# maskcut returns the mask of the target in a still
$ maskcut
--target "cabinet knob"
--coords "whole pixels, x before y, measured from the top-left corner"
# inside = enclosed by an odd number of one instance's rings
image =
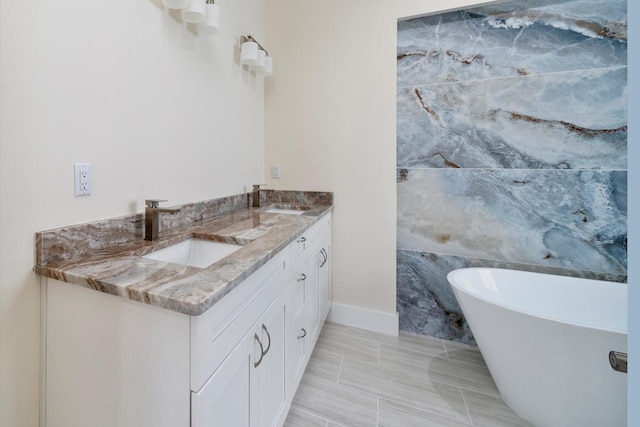
[[[307,332],[306,331],[303,327],[301,330],[302,334],[297,336],[297,339],[301,339],[305,337],[306,337]]]
[[[307,276],[303,273],[299,275],[297,279],[298,282],[306,280]]]

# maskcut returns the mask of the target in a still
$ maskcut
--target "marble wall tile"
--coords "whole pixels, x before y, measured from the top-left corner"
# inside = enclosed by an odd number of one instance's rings
[[[448,271],[469,266],[496,267],[625,282],[627,269],[627,8],[625,0],[517,0],[399,22],[397,58],[397,167],[398,245],[397,296],[401,330],[472,344],[473,339],[446,279]]]
[[[397,89],[397,167],[450,168],[580,169],[626,170],[627,138],[627,67],[618,67],[552,74],[488,80],[480,80]]]
[[[626,274],[626,197],[627,191],[626,172],[555,170],[534,171],[530,170],[427,169],[400,171],[397,189],[398,211],[398,247],[425,252],[453,254],[463,256],[617,274]]]
[[[626,0],[574,1],[516,1],[487,7],[448,13],[398,22],[398,86],[402,87],[447,82],[517,76],[626,65],[627,57]]]
[[[452,341],[475,345],[475,340],[446,278],[447,274],[455,269],[473,267],[502,268],[600,280],[619,282],[626,282],[626,275],[601,273],[585,270],[576,270],[560,268],[553,268],[537,265],[458,256],[398,249],[397,254],[397,309],[399,316],[401,330],[410,333],[438,337],[447,340],[447,345]]]
[[[475,345],[475,341],[460,307],[446,278],[448,272],[465,266],[465,259],[457,257],[443,257],[433,254],[398,249],[397,254],[397,310],[399,314],[399,324],[400,330],[412,333],[436,337]]]

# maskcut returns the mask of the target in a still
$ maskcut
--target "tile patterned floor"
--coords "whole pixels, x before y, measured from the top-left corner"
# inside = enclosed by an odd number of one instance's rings
[[[418,426],[449,427],[470,426],[499,427],[530,426],[507,407],[502,400],[477,348],[447,341],[404,334],[393,337],[331,323],[326,323],[304,374],[284,427],[354,427],[363,426],[408,427]]]

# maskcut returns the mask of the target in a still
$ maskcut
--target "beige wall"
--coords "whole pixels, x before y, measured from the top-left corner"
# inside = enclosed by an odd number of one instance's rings
[[[281,180],[267,179],[268,184],[276,188],[331,190],[335,192],[333,300],[337,303],[389,313],[396,312],[396,187],[395,180],[396,158],[396,53],[397,19],[453,9],[479,3],[469,0],[450,1],[398,0],[329,0],[321,2],[277,0],[267,0],[267,37],[274,59],[274,75],[267,83],[266,112],[265,168],[268,176],[272,162],[282,165]]]
[[[98,1],[68,0],[61,2],[0,0],[0,86],[0,174],[0,256],[0,427],[33,427],[38,426],[40,302],[39,280],[33,273],[35,231],[142,211],[144,198],[165,198],[175,204],[241,193],[245,185],[263,181],[264,79],[251,76],[237,65],[235,48],[240,34],[250,32],[260,39],[264,37],[264,0],[217,0],[222,12],[222,32],[212,38],[197,35],[192,28],[181,25],[176,13],[163,12],[160,0],[133,1],[129,0]],[[73,162],[91,162],[93,166],[93,196],[80,198],[73,197]]]

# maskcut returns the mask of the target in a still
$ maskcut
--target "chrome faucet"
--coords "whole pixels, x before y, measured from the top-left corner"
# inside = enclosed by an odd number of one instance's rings
[[[174,214],[180,211],[180,208],[176,207],[166,208],[159,207],[159,203],[167,201],[167,200],[150,199],[145,201],[145,235],[144,239],[148,241],[155,241],[158,237],[158,230],[159,214],[164,212]]]
[[[263,191],[267,189],[261,189],[260,187],[265,185],[267,184],[254,184],[253,187],[253,193],[252,197],[253,201],[252,206],[255,207],[260,207],[260,191],[262,190]]]

